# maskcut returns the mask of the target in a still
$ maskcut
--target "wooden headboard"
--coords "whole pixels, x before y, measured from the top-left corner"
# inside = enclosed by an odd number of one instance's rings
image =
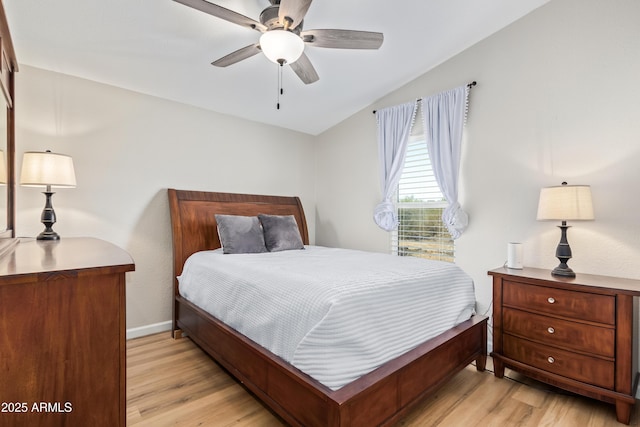
[[[308,244],[309,240],[306,220],[302,205],[298,197],[271,196],[179,190],[168,189],[171,219],[174,263],[174,278],[182,273],[183,266],[187,258],[192,254],[198,251],[216,249],[221,247],[217,231],[217,225],[214,214],[220,214],[254,216],[259,214],[284,215],[293,215],[297,222],[304,245]]]

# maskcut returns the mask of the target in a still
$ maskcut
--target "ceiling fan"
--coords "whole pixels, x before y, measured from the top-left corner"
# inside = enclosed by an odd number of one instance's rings
[[[233,11],[204,0],[173,0],[177,2],[225,20],[262,33],[259,42],[239,49],[213,62],[212,66],[225,67],[253,56],[261,51],[272,61],[282,65],[287,63],[305,84],[309,84],[319,80],[319,76],[304,51],[305,45],[328,48],[357,49],[378,49],[383,43],[383,33],[351,30],[329,29],[303,30],[303,20],[313,0],[269,0],[271,4],[260,13],[259,22]]]

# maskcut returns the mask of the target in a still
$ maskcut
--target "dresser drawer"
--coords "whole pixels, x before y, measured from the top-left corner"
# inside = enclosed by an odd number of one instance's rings
[[[591,321],[611,325],[615,325],[615,297],[546,287],[513,282],[505,280],[503,288],[503,305],[519,308],[526,310],[531,310],[572,319]]]
[[[505,334],[504,339],[504,355],[508,357],[534,367],[582,382],[609,389],[614,389],[614,362],[578,354],[535,343]]]
[[[550,345],[611,358],[615,357],[615,329],[601,327],[563,320],[513,309],[505,308],[503,312],[503,326],[504,332],[533,340]]]

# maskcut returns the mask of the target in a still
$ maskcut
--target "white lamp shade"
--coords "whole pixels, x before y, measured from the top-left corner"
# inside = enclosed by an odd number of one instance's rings
[[[260,39],[260,48],[268,59],[276,63],[283,61],[289,64],[295,62],[302,54],[304,50],[304,42],[299,36],[289,31],[283,30],[273,30],[263,33]]]
[[[537,220],[594,220],[594,214],[590,186],[584,185],[562,185],[557,186],[542,188],[540,194],[537,216]]]
[[[25,152],[23,156],[20,183],[23,186],[33,186],[72,187],[76,187],[76,181],[72,157],[67,155],[49,152]]]

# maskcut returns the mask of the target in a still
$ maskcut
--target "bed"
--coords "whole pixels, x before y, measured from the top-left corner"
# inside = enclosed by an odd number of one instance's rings
[[[485,317],[474,315],[469,319],[385,363],[376,369],[337,389],[331,389],[246,337],[181,296],[177,278],[174,285],[173,337],[178,338],[184,333],[291,426],[345,427],[391,425],[396,422],[413,406],[474,360],[479,371],[483,371],[486,363],[487,321]],[[215,214],[255,216],[259,214],[292,215],[296,220],[304,245],[309,243],[306,221],[300,200],[296,197],[269,196],[177,190],[168,189],[173,237],[174,277],[181,276],[186,261],[193,253],[217,249],[221,247],[215,219]]]

